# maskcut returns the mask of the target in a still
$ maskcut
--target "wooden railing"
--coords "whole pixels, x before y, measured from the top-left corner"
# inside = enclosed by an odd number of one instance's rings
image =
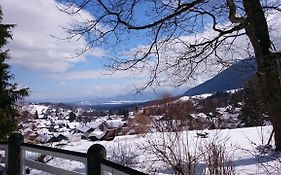
[[[8,158],[7,160],[8,155],[7,157],[8,153],[8,143],[6,142],[1,142],[0,145],[0,152],[1,156],[0,159],[0,163],[4,163],[7,164]],[[2,151],[4,153],[1,153],[1,149]]]
[[[55,148],[24,143],[24,140],[22,135],[18,133],[13,133],[9,138],[8,143],[0,143],[0,151],[5,152],[4,162],[5,162],[5,173],[10,175],[21,175],[26,174],[26,168],[35,169],[54,174],[60,175],[64,174],[71,175],[81,175],[85,174],[90,175],[102,175],[106,174],[119,175],[145,175],[145,173],[140,172],[131,168],[106,160],[106,151],[104,147],[99,144],[95,144],[90,147],[86,153],[77,152]],[[76,161],[80,162],[85,165],[85,169],[84,173],[68,170],[58,167],[43,163],[29,158],[30,153],[34,154],[35,153],[45,155],[63,159],[61,161],[67,160]]]
[[[85,153],[76,152],[54,148],[36,145],[23,143],[22,145],[21,143],[21,149],[23,153],[23,167],[27,166],[34,169],[42,170],[42,171],[54,174],[58,174],[77,175],[82,175],[85,173],[81,173],[73,171],[67,170],[57,167],[53,166],[37,161],[28,158],[27,153],[27,152],[32,153],[38,153],[42,155],[46,155],[54,157],[59,158],[77,161],[82,163],[85,164],[85,168],[87,164],[87,154]]]

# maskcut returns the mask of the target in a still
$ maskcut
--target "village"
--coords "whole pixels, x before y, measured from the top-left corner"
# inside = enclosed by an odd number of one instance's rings
[[[98,144],[104,145],[108,153],[108,159],[114,162],[134,168],[142,172],[150,173],[156,171],[161,173],[168,174],[172,170],[162,170],[163,164],[163,160],[158,160],[157,164],[153,165],[154,159],[146,159],[150,156],[154,157],[158,155],[150,152],[160,148],[162,142],[173,145],[175,140],[184,145],[186,140],[199,144],[195,149],[200,149],[211,140],[219,138],[226,149],[236,147],[231,143],[238,143],[245,146],[249,150],[251,146],[259,155],[259,151],[264,152],[263,141],[267,142],[272,129],[267,116],[263,114],[259,125],[256,119],[249,123],[245,123],[243,116],[245,108],[245,103],[240,99],[241,89],[231,91],[197,95],[192,96],[168,97],[152,101],[145,106],[140,106],[137,108],[111,110],[99,110],[88,107],[76,107],[59,104],[28,104],[21,106],[22,118],[17,132],[21,133],[24,137],[24,142],[39,145],[67,150],[73,150],[84,153],[93,145]],[[28,153],[28,157],[34,161],[55,166],[60,165],[81,173],[85,173],[85,169],[82,164],[62,161],[58,158],[44,154],[34,154]],[[261,144],[258,136],[253,134],[258,130],[261,135],[266,134]],[[32,168],[27,168],[33,174],[41,174],[42,172]],[[231,161],[240,161],[240,157],[232,157]],[[239,150],[239,155],[250,156],[245,154],[243,150]],[[245,166],[239,165],[235,167],[239,170]],[[153,167],[147,167],[144,162],[151,164]],[[247,157],[243,162],[248,163]],[[257,126],[249,128],[249,125]],[[183,149],[190,149],[188,146]],[[252,136],[247,136],[249,132]],[[256,144],[261,145],[256,148]],[[225,153],[230,156],[230,152]],[[178,149],[177,145],[174,149]],[[196,156],[201,157],[192,152]]]
[[[27,107],[29,111],[28,113],[26,109],[24,112],[26,118],[20,123],[18,131],[23,134],[26,139],[30,142],[38,144],[50,143],[57,142],[64,143],[76,141],[80,139],[87,139],[92,141],[101,140],[112,140],[117,134],[122,132],[122,128],[126,126],[126,122],[123,115],[115,115],[105,116],[97,118],[96,116],[83,116],[83,114],[91,114],[93,111],[90,109],[86,110],[79,108],[74,110],[68,109],[59,108],[52,105],[48,106],[36,105],[30,105]]]
[[[46,144],[56,146],[65,145],[69,143],[78,141],[82,139],[92,141],[112,141],[116,136],[125,135],[144,134],[160,131],[158,127],[161,126],[161,131],[179,131],[199,129],[216,129],[235,128],[244,127],[240,117],[241,114],[242,102],[236,102],[224,104],[218,103],[219,99],[216,94],[205,94],[198,96],[184,96],[169,102],[166,101],[148,105],[137,110],[123,110],[123,112],[101,111],[89,108],[67,108],[59,105],[51,104],[47,105],[31,104],[22,107],[22,118],[18,128],[18,132],[22,133],[27,142],[37,144]],[[215,100],[217,104],[209,110],[210,106],[205,103],[210,103]],[[235,95],[234,91],[228,94]]]

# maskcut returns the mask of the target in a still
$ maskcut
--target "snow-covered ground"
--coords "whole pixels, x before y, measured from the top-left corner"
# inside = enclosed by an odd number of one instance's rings
[[[240,123],[238,117],[241,111],[242,102],[237,102],[236,106],[232,104],[225,106],[217,106],[213,112],[204,113],[199,110],[195,113],[189,115],[196,121],[208,121],[217,125],[216,120],[220,120],[224,122],[214,128],[236,128],[238,129],[197,130],[183,131],[189,127],[183,128],[178,132],[158,132],[139,135],[125,135],[132,132],[120,132],[121,136],[117,136],[111,141],[92,141],[81,139],[81,132],[77,136],[74,130],[84,131],[80,127],[90,126],[95,128],[97,123],[106,122],[106,128],[113,128],[122,129],[124,122],[128,122],[123,116],[113,115],[107,115],[102,117],[92,116],[91,121],[83,122],[77,120],[79,117],[84,120],[83,109],[76,109],[72,111],[68,109],[50,108],[39,105],[33,105],[31,113],[37,111],[38,115],[37,119],[28,120],[22,124],[21,132],[29,137],[36,136],[35,141],[43,144],[41,137],[46,135],[55,136],[59,134],[64,134],[67,138],[62,142],[54,142],[53,145],[61,145],[58,148],[86,153],[90,146],[94,144],[101,144],[107,149],[107,159],[130,167],[149,174],[161,175],[176,174],[173,170],[172,165],[181,168],[185,171],[191,170],[197,175],[208,174],[216,160],[225,164],[218,169],[225,171],[215,174],[237,174],[241,175],[256,174],[281,174],[281,154],[272,152],[272,147],[265,147],[268,141],[272,131],[271,125],[260,127],[242,128],[237,128]],[[85,173],[85,168],[82,163],[54,158],[48,162],[48,164],[69,170]],[[203,94],[201,95],[186,97],[182,97],[175,102],[184,101],[191,101],[194,106],[199,105],[199,101],[211,96],[213,94]],[[38,175],[44,175],[48,174],[35,170],[31,170],[31,174]],[[70,121],[70,112],[74,112],[77,117],[74,121]],[[151,116],[157,121],[161,121],[162,115],[157,116]],[[135,119],[133,111],[128,118]],[[152,132],[160,129],[151,128]],[[28,155],[34,158],[36,160],[36,155]],[[51,124],[56,131],[52,131]],[[275,145],[271,140],[270,145]],[[95,111],[88,111],[90,114]],[[203,128],[213,128],[211,127],[200,127]],[[136,127],[135,122],[132,127]],[[190,170],[186,167],[192,167]],[[139,112],[143,112],[143,108]]]
[[[87,149],[93,144],[101,144],[107,149],[107,158],[120,163],[130,164],[128,166],[150,174],[173,174],[173,172],[169,166],[163,162],[160,161],[156,155],[152,153],[155,147],[155,144],[159,144],[157,148],[162,149],[161,145],[172,147],[176,154],[184,160],[188,156],[183,156],[189,152],[190,154],[198,157],[197,166],[197,174],[205,174],[206,169],[206,162],[203,161],[208,153],[208,149],[207,145],[215,144],[219,146],[227,159],[232,161],[234,166],[235,174],[281,174],[281,155],[269,151],[266,152],[256,149],[267,143],[272,130],[272,126],[265,126],[263,127],[257,127],[233,129],[194,131],[185,131],[178,133],[152,133],[144,135],[134,135],[118,136],[112,141],[102,141],[94,142],[83,140],[76,142],[72,142],[66,146],[62,147],[62,149],[73,150],[80,152],[87,152]],[[54,159],[48,163],[70,170],[75,170],[81,172],[85,172],[84,166],[80,163],[63,161],[56,159]],[[198,133],[204,133],[208,133],[207,138],[198,137]],[[38,174],[42,175],[45,173],[40,173],[35,170],[31,170],[31,174]],[[172,152],[165,148],[167,155],[168,155]]]

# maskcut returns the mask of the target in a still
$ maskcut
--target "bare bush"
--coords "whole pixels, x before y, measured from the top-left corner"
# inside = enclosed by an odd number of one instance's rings
[[[148,138],[143,146],[143,149],[150,154],[155,155],[155,162],[159,162],[164,164],[167,169],[159,170],[157,171],[169,172],[173,171],[173,174],[182,175],[188,175],[199,174],[200,171],[198,167],[199,163],[200,156],[201,156],[197,149],[195,149],[198,139],[191,140],[187,134],[188,133],[172,132],[174,133],[161,132],[157,134],[157,139],[152,139]]]
[[[203,175],[201,174],[210,175],[234,175],[235,171],[233,159],[232,154],[235,151],[228,149],[226,145],[229,141],[228,137],[218,134],[216,134],[210,138],[208,137],[197,137],[196,132],[186,131],[179,131],[177,132],[159,132],[154,139],[148,137],[145,144],[143,144],[143,149],[149,154],[154,156],[154,163],[161,163],[167,168],[155,170],[160,173],[164,173],[182,175]]]
[[[127,144],[123,145],[119,143],[114,147],[116,148],[112,149],[113,151],[111,155],[110,160],[112,160],[112,161],[120,164],[126,166],[132,166],[137,164],[137,154],[133,152],[132,148]]]
[[[230,150],[224,145],[229,141],[228,138],[218,138],[221,137],[217,135],[210,142],[206,142],[206,143],[202,145],[203,160],[206,165],[206,170],[205,174],[212,175],[233,175],[235,174],[234,163],[230,154]]]
[[[171,131],[176,132],[174,131],[184,130],[188,129],[192,127],[192,120],[190,114],[195,112],[196,110],[193,103],[190,100],[186,101],[176,100],[168,95],[166,93],[159,101],[158,99],[158,103],[145,109],[143,114],[148,116],[151,120],[154,130],[162,132],[163,131]],[[157,117],[157,116],[161,116],[162,117]]]
[[[145,134],[149,132],[152,120],[149,116],[143,113],[136,113],[134,118],[129,119],[128,122],[128,126],[126,131],[124,132],[131,134]]]

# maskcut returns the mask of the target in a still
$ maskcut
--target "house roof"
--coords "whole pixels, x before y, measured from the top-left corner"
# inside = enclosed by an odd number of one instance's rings
[[[88,130],[92,128],[89,127],[84,125],[79,125],[81,126],[76,127],[76,129],[84,133],[88,131]]]
[[[105,132],[104,132],[98,129],[97,129],[93,131],[88,135],[88,137],[93,136],[94,136],[98,139],[100,139],[107,133]]]
[[[121,120],[123,119],[117,119],[113,120],[107,120],[106,122],[110,128],[117,128],[122,127],[125,122],[123,121]]]
[[[78,122],[70,122],[66,124],[68,125],[70,129],[73,129],[79,127],[81,124]]]
[[[100,121],[91,121],[91,122],[86,124],[87,127],[95,129],[96,128],[97,128],[105,122],[102,120]]]

